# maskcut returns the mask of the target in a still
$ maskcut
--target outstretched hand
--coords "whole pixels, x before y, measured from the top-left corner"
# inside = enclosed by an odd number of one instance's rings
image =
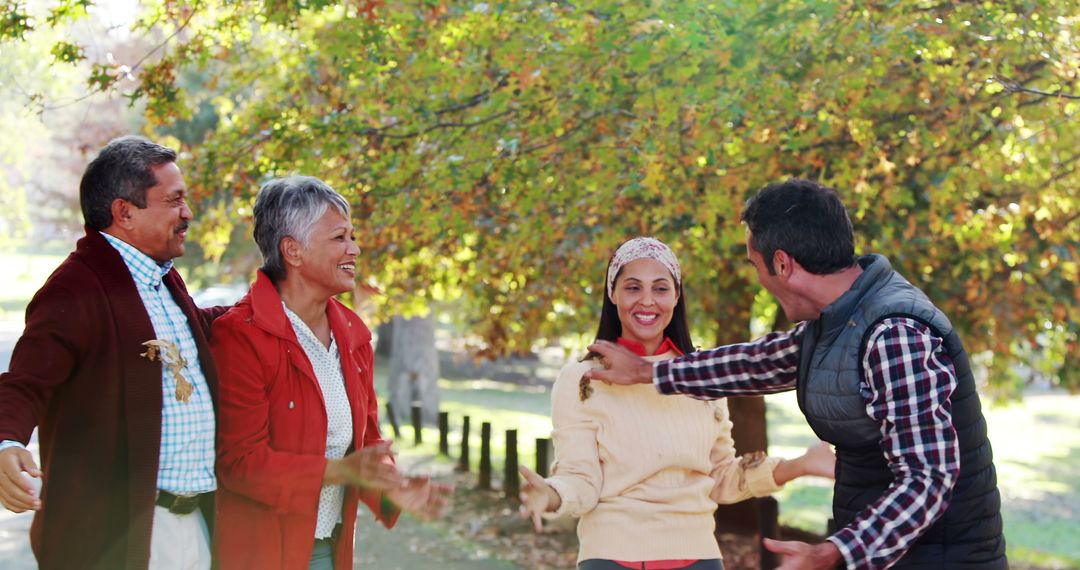
[[[19,513],[29,510],[40,510],[42,503],[39,495],[41,471],[34,461],[31,453],[23,448],[15,446],[0,450],[0,500],[7,509],[15,513]]]
[[[328,460],[324,476],[324,484],[331,485],[348,484],[366,489],[387,491],[402,485],[401,476],[393,462],[392,442],[380,442],[355,451],[340,459]]]
[[[609,384],[626,385],[652,383],[652,364],[624,347],[608,341],[599,340],[589,346],[589,350],[600,355],[600,362],[603,368],[594,368],[587,371],[584,375],[590,379],[602,381]]]
[[[537,474],[525,466],[519,466],[519,471],[525,479],[525,483],[520,492],[519,497],[522,503],[519,512],[523,518],[531,518],[536,532],[543,532],[542,517],[543,513],[557,510],[561,503],[561,498],[547,482]]]
[[[805,453],[799,458],[802,464],[802,468],[805,475],[810,475],[834,479],[835,477],[835,469],[836,457],[830,444],[821,441],[808,447]]]
[[[386,496],[403,511],[407,512],[425,521],[441,517],[445,512],[454,486],[450,484],[435,483],[427,476],[405,476],[400,486],[388,492]]]
[[[778,541],[765,538],[764,545],[767,550],[782,555],[784,560],[777,570],[827,570],[835,567],[842,557],[835,545],[829,542],[813,545],[807,543],[795,541]]]

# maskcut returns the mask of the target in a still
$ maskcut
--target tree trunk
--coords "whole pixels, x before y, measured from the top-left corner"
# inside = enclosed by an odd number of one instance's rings
[[[421,405],[422,410],[422,421],[433,426],[437,420],[439,409],[439,394],[438,389],[439,367],[434,335],[435,327],[434,315],[430,313],[427,317],[416,317],[408,319],[398,316],[393,317],[389,387],[389,402],[397,418],[410,418],[413,404]]]
[[[763,396],[728,398],[727,402],[733,427],[732,434],[738,455],[760,450],[765,451],[768,447],[765,414],[765,406]],[[717,532],[726,532],[744,535],[753,535],[758,533],[760,526],[759,506],[757,499],[751,499],[730,505],[719,505],[715,515]],[[717,346],[748,341],[751,303],[731,303],[722,306],[722,313],[718,320],[719,325],[716,341]]]
[[[390,357],[392,352],[393,334],[393,326],[394,320],[392,319],[377,326],[376,331],[377,339],[374,351],[376,355],[386,358]]]
[[[753,451],[768,451],[768,444],[765,401],[762,396],[731,398],[727,400],[733,426],[732,435],[735,442],[736,454],[740,455]],[[776,527],[777,520],[763,521],[760,499],[751,499],[731,505],[719,505],[715,515],[717,533],[726,532],[744,535],[757,535],[765,521],[769,527]],[[717,338],[717,346],[745,341],[739,334],[746,335],[736,326],[723,326],[723,320]],[[772,330],[787,330],[791,325],[782,309],[778,307]],[[735,308],[729,312],[733,318],[738,319],[745,317],[746,321],[738,320],[729,322],[749,322],[749,305],[745,315],[735,313]],[[775,510],[765,509],[775,518]]]

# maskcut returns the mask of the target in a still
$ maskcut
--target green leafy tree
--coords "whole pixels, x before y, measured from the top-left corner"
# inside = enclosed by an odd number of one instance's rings
[[[129,96],[144,102],[151,126],[189,119],[209,101],[219,121],[191,151],[187,175],[201,204],[200,240],[211,259],[221,260],[236,243],[236,228],[248,225],[252,193],[266,177],[297,171],[323,177],[354,201],[367,283],[384,291],[378,302],[400,310],[432,299],[461,298],[462,316],[488,354],[528,349],[541,340],[577,331],[587,338],[596,319],[605,259],[621,240],[648,233],[671,242],[685,265],[695,327],[708,343],[746,338],[757,286],[745,264],[739,213],[746,197],[768,182],[791,176],[815,178],[839,189],[851,210],[862,250],[883,252],[951,315],[973,353],[986,354],[990,386],[1016,387],[1009,373],[1012,356],[1047,352],[1058,383],[1077,389],[1078,258],[1077,137],[1077,3],[1041,1],[977,3],[899,2],[545,2],[521,0],[467,3],[350,1],[153,3],[135,28],[162,38],[161,49],[134,63],[96,63],[90,86],[103,90],[134,69],[139,83]],[[20,19],[19,5],[6,1],[1,37],[13,42],[41,23]],[[178,79],[186,69],[206,78],[195,101]],[[60,61],[82,55],[79,46],[58,46]]]

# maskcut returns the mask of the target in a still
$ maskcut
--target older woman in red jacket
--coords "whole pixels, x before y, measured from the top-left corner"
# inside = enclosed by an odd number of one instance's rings
[[[265,262],[247,296],[214,324],[211,349],[219,369],[218,515],[214,542],[222,569],[351,569],[357,502],[364,501],[384,526],[393,527],[401,508],[427,518],[441,513],[451,488],[421,478],[403,477],[394,465],[388,444],[381,439],[377,419],[377,403],[373,385],[373,354],[370,331],[354,313],[332,297],[353,289],[357,254],[348,203],[326,184],[310,176],[271,180],[259,190],[254,209],[254,235]]]

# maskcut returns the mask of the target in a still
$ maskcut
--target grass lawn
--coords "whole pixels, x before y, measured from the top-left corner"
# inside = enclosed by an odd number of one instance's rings
[[[548,438],[551,432],[549,392],[515,390],[510,384],[487,381],[454,381],[440,380],[441,410],[449,414],[450,430],[448,441],[451,455],[455,460],[460,456],[462,419],[465,415],[470,418],[470,469],[476,471],[479,465],[481,424],[489,421],[492,425],[491,451],[494,479],[501,480],[505,452],[505,431],[513,429],[517,430],[519,463],[535,468],[535,438]],[[394,446],[399,452],[435,455],[438,449],[438,430],[434,427],[425,427],[422,431],[423,445],[415,447],[412,428],[406,419],[401,422],[401,438]],[[381,402],[386,402],[381,396],[388,393],[385,379],[390,364],[381,361],[376,364],[375,387]],[[393,434],[383,407],[380,412],[383,433],[388,436]]]
[[[1030,394],[1020,403],[985,406],[1003,499],[1005,532],[1011,564],[1017,567],[1080,568],[1080,490],[1080,397],[1060,394]],[[550,435],[549,394],[545,391],[520,391],[509,385],[485,381],[459,382],[441,381],[442,410],[451,413],[450,453],[455,458],[459,455],[461,416],[471,416],[471,461],[474,472],[479,458],[480,422],[491,421],[493,428],[492,454],[494,479],[501,479],[505,429],[518,429],[520,463],[533,467],[535,438]],[[832,482],[811,477],[792,482],[778,494],[782,523],[823,534],[830,511]],[[771,455],[794,456],[816,440],[798,409],[793,392],[767,397]],[[439,434],[433,427],[423,430],[424,446],[413,448],[411,427],[402,426],[402,438],[396,446],[400,452],[435,454]],[[385,394],[385,365],[377,366],[376,389]]]

